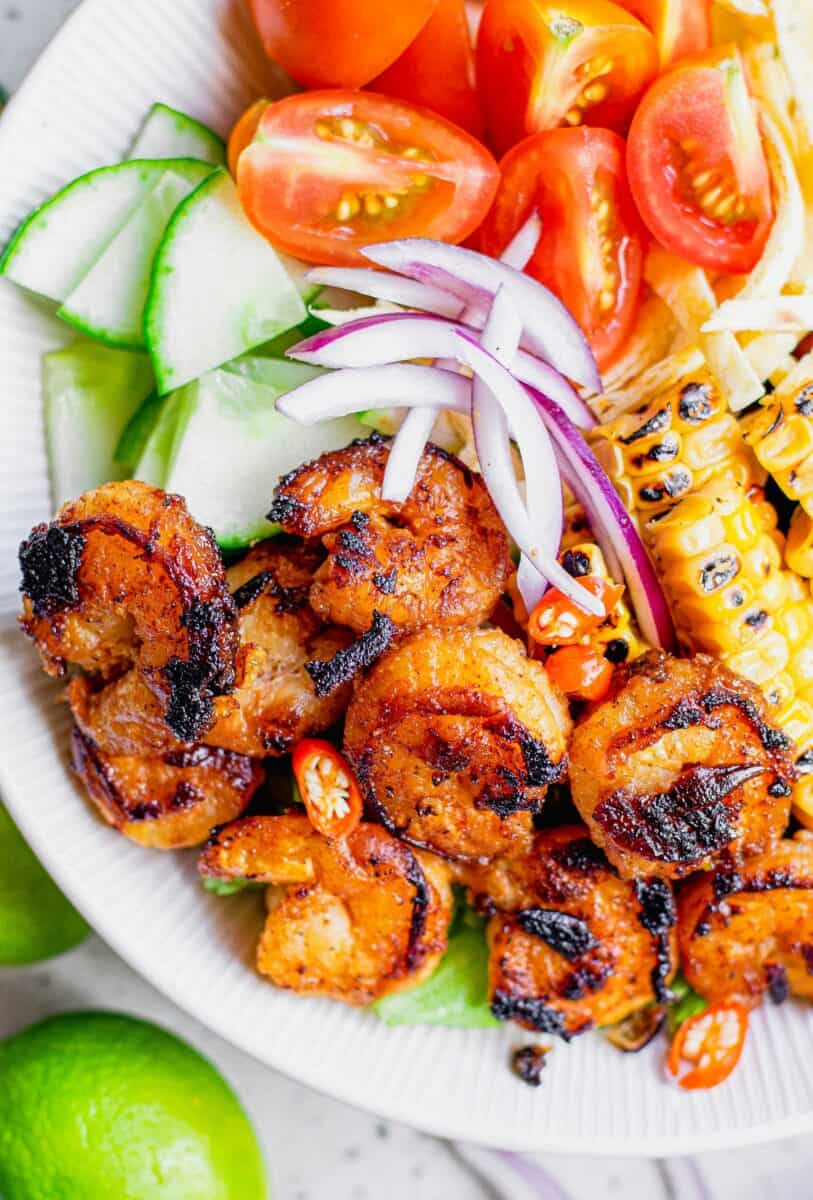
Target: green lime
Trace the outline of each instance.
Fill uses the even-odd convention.
[[[0,966],[30,963],[62,953],[79,943],[89,932],[88,926],[51,880],[13,823],[5,808],[0,803]]]
[[[5,1200],[267,1200],[263,1157],[248,1119],[237,1098],[215,1068],[193,1048],[155,1025],[119,1014],[77,1011],[50,1018],[0,1044],[0,1196]]]

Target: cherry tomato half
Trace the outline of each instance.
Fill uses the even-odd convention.
[[[627,167],[633,196],[645,224],[663,246],[697,265],[721,273],[748,273],[759,259],[774,220],[770,176],[739,50],[731,46],[716,48],[705,55],[683,60],[653,83],[638,108],[628,136]]]
[[[580,643],[599,627],[606,618],[589,613],[556,588],[550,588],[529,617],[528,632],[534,641],[542,645],[557,646]],[[607,615],[613,610],[624,592],[624,588],[601,576],[588,575],[579,578],[579,582],[587,591],[601,599]]]
[[[634,322],[639,302],[645,235],[632,200],[626,178],[624,141],[616,134],[604,129],[556,129],[527,138],[508,153],[501,163],[502,178],[493,208],[481,232],[482,251],[498,257],[534,208],[539,211],[543,225],[539,244],[526,270],[558,294],[584,330],[601,369],[606,368],[623,347]]]
[[[478,78],[490,143],[502,154],[528,134],[564,125],[576,126],[583,123],[620,130],[625,129],[639,97],[658,69],[658,54],[654,39],[648,29],[625,9],[607,0],[487,0],[478,34],[477,51]]]
[[[652,32],[657,44],[662,70],[681,57],[702,53],[711,45],[711,20],[709,0],[619,0],[622,6],[639,18]]]
[[[414,41],[388,69],[370,83],[370,90],[385,95],[403,99],[430,109],[480,138],[484,130],[479,98],[475,84],[475,60],[464,0],[439,0],[435,11]]]
[[[363,86],[390,65],[414,39],[431,15],[437,0],[415,0],[387,5],[385,12],[369,0],[250,0],[254,20],[267,54],[284,68],[293,79],[308,88]]]
[[[671,1043],[667,1059],[667,1068],[682,1089],[691,1090],[711,1088],[724,1081],[732,1072],[740,1059],[748,1029],[748,1009],[738,1001],[731,1000],[713,1004],[704,1011],[689,1018],[679,1027]],[[681,1075],[684,1064],[690,1068]]]
[[[574,700],[595,701],[602,699],[606,695],[612,681],[614,668],[599,649],[590,646],[568,645],[554,651],[545,661],[545,667],[549,676],[560,688],[565,695]]]
[[[292,753],[292,768],[309,819],[314,828],[325,837],[336,839],[348,836],[360,822],[363,807],[361,794],[353,771],[342,755],[328,742],[321,739],[305,738],[296,743]]]
[[[228,165],[232,175],[236,176],[238,162],[241,154],[255,138],[263,113],[271,102],[265,98],[256,101],[243,113],[234,126],[229,138],[227,150]]]
[[[251,222],[277,246],[309,262],[354,264],[364,262],[359,249],[370,243],[410,236],[422,236],[459,243],[481,224],[495,195],[500,172],[491,154],[465,131],[429,111],[400,101],[365,92],[327,91],[293,95],[269,106],[263,114],[255,141],[240,156],[237,179],[242,205]]]

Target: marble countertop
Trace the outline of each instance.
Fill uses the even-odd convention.
[[[337,1103],[267,1069],[204,1029],[131,971],[99,938],[58,959],[33,968],[0,970],[0,1039],[44,1015],[72,1008],[113,1008],[156,1020],[191,1041],[217,1063],[245,1102],[266,1148],[278,1200],[360,1200],[387,1195],[388,1200],[523,1200],[536,1194],[551,1200],[706,1200],[808,1200],[813,1194],[813,1142],[801,1139],[685,1160],[645,1160],[547,1156],[539,1163],[547,1178],[545,1189],[533,1190],[497,1154],[432,1138]],[[78,0],[0,0],[0,90],[9,93],[20,83],[36,55],[76,5]]]

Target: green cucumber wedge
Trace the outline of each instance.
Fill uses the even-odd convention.
[[[68,347],[45,355],[43,362],[44,425],[54,506],[109,481],[126,477],[126,467],[114,462],[114,454],[123,430],[155,385],[150,362],[147,355],[114,350],[89,342],[78,342]]]
[[[129,420],[122,432],[114,453],[114,462],[131,475],[142,458],[151,435],[157,424],[166,400],[153,391],[146,398]]]
[[[172,214],[211,170],[207,164],[200,164],[199,172],[189,172],[184,177],[170,170],[164,173],[60,308],[57,315],[84,333],[113,347],[129,349],[146,349],[143,332],[144,310],[150,286],[154,259]]]
[[[25,288],[62,303],[87,273],[114,237],[168,169],[186,178],[199,180],[212,169],[191,159],[136,161],[98,169],[76,179],[33,212],[18,229],[0,259],[0,274]]]
[[[226,165],[226,148],[222,139],[209,128],[191,117],[162,103],[156,103],[152,107],[136,137],[127,156],[129,160],[138,159],[192,158],[218,166]]]
[[[270,375],[263,383],[231,370],[215,370],[169,397],[136,471],[138,477],[183,495],[193,516],[212,528],[223,549],[241,548],[278,531],[266,518],[279,477],[298,465],[363,434],[363,428],[353,417],[324,422],[310,427],[299,426],[276,411],[275,403],[284,383],[285,390],[313,378],[319,370],[300,363],[271,363],[273,367],[285,370],[273,386]]]
[[[302,322],[306,315],[305,305],[272,247],[252,226],[243,213],[235,185],[226,170],[218,169],[189,196],[173,215],[155,260],[152,282],[145,313],[145,334],[161,394],[174,390]]]

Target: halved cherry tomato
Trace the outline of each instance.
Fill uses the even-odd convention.
[[[605,696],[611,684],[614,670],[613,666],[598,649],[590,646],[568,645],[554,651],[545,661],[545,667],[549,676],[560,688],[565,695],[573,699],[588,701],[597,701]]]
[[[334,839],[347,837],[360,823],[363,806],[360,790],[353,771],[342,755],[328,742],[321,739],[307,738],[296,743],[292,753],[292,766],[297,784],[311,824],[323,836]]]
[[[501,164],[502,178],[493,207],[481,233],[482,251],[498,258],[534,207],[539,211],[543,225],[539,244],[526,270],[558,294],[584,330],[602,370],[608,366],[623,347],[633,325],[639,303],[645,234],[632,200],[626,177],[624,141],[616,134],[604,129],[557,129],[528,137],[507,154]]]
[[[656,81],[641,102],[630,129],[627,147],[627,167],[633,196],[646,226],[663,246],[699,266],[722,273],[743,273],[752,270],[759,258],[774,220],[770,177],[740,54],[735,46],[715,48],[707,54],[683,60]]]
[[[587,612],[556,588],[550,588],[529,617],[528,632],[536,643],[550,646],[575,645],[581,642],[600,626],[605,618]],[[623,594],[624,588],[601,576],[588,575],[580,577],[578,582],[590,593],[601,599],[607,614],[611,613]]]
[[[478,34],[477,49],[478,81],[482,96],[489,140],[501,154],[528,134],[562,125],[576,126],[583,123],[620,130],[625,129],[639,97],[658,69],[658,55],[654,38],[644,25],[619,5],[602,0],[487,0]]]
[[[329,90],[290,96],[266,108],[255,141],[240,155],[237,184],[244,210],[255,226],[277,246],[309,262],[362,264],[360,248],[370,243],[410,236],[421,236],[460,243],[481,223],[494,199],[500,172],[491,154],[464,130],[418,106],[370,93]]]
[[[363,86],[390,65],[414,39],[431,15],[437,0],[410,0],[406,3],[388,4],[385,9],[369,0],[250,0],[255,23],[267,54],[278,63],[298,82],[308,88]]]
[[[686,1020],[680,1027],[672,1040],[667,1059],[668,1070],[682,1089],[691,1090],[711,1088],[724,1081],[732,1072],[740,1059],[748,1029],[748,1009],[738,1001],[730,1000],[711,1005],[704,1011]],[[682,1065],[687,1065],[691,1068],[681,1075]]]
[[[227,152],[228,165],[232,175],[236,177],[238,160],[244,149],[254,140],[263,114],[270,103],[268,99],[261,99],[256,101],[243,113],[234,126],[229,138]]]
[[[622,6],[639,18],[653,33],[658,47],[661,69],[665,68],[678,58],[704,52],[711,44],[711,20],[709,0],[619,0]]]
[[[414,41],[389,68],[370,83],[369,89],[377,93],[403,99],[428,108],[465,129],[477,137],[482,137],[483,123],[479,99],[475,84],[475,60],[464,0],[439,0],[436,9]]]

